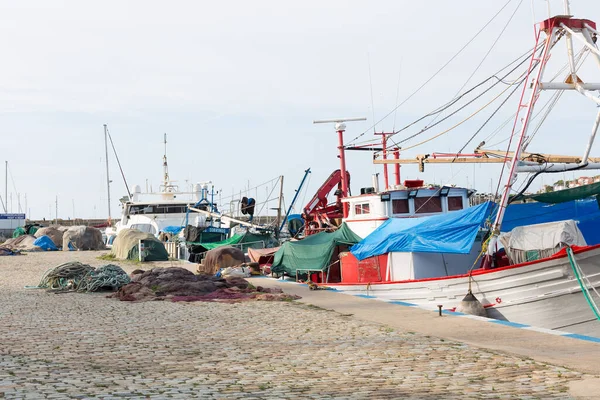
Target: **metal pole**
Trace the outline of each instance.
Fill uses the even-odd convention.
[[[280,191],[278,204],[277,213],[277,221],[275,235],[276,233],[276,238],[279,239],[280,233],[280,229],[278,228],[281,222],[282,200],[283,202],[283,189],[284,175],[280,176]]]
[[[522,118],[522,125],[511,162],[506,184],[503,191],[495,220],[492,227],[492,235],[488,247],[489,254],[492,254],[495,250],[496,241],[499,234],[502,222],[508,203],[511,188],[517,177],[517,166],[520,160],[520,156],[523,150],[523,143],[538,94],[539,90],[538,85],[542,78],[546,63],[548,59],[550,50],[556,34],[557,29],[553,28],[551,32],[545,40],[544,49],[541,57],[538,71],[532,85],[529,100],[526,105],[522,102],[525,94],[526,86],[525,84],[520,101],[519,112],[521,107],[525,107],[525,114]],[[530,77],[535,56],[534,52],[528,68],[527,79]],[[513,131],[517,121],[521,120],[518,112],[517,112]],[[538,32],[538,41],[540,33],[542,32]],[[538,42],[536,39],[536,47]]]
[[[311,171],[310,168],[306,170],[303,178],[299,186],[285,215],[284,219],[279,225],[279,230],[282,230],[289,215],[291,211],[294,206],[297,199],[306,179],[308,175]]]
[[[382,138],[383,158],[384,160],[387,159],[387,136],[384,132],[384,134],[382,134]],[[384,176],[384,190],[388,190],[389,185],[388,178],[388,171],[387,164],[384,164],[383,172]]]
[[[346,167],[345,158],[345,152],[343,138],[343,134],[345,130],[346,126],[344,123],[336,123],[336,130],[338,134],[338,138],[339,144],[338,148],[340,153],[340,159],[342,191],[342,197],[345,198],[348,196],[348,187]],[[344,201],[343,206],[343,217],[346,218],[348,217],[348,203]]]
[[[5,161],[5,196],[6,206],[5,204],[4,209],[5,213],[7,213],[8,201],[7,182],[8,182],[7,176],[8,178],[8,161]]]
[[[399,186],[400,184],[401,179],[400,178],[400,164],[398,163],[396,164],[395,165],[395,185]],[[400,154],[399,150],[395,150],[394,153],[394,159],[398,160],[400,156]]]
[[[108,217],[109,223],[111,220],[111,210],[110,189],[109,169],[108,158],[108,141],[107,124],[104,124],[105,146],[105,157],[106,165],[107,187],[107,193],[108,213]]]

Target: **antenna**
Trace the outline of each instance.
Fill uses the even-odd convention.
[[[349,191],[345,160],[345,151],[343,139],[343,134],[346,128],[345,122],[366,121],[366,117],[359,117],[357,118],[343,118],[323,120],[314,120],[313,124],[330,123],[335,123],[335,129],[338,133],[339,147],[340,166],[342,189],[341,197],[343,198],[348,196]],[[345,219],[348,215],[348,203],[344,202],[343,205],[343,213]]]

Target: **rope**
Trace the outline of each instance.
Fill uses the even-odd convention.
[[[103,288],[112,288],[110,289],[115,290],[131,282],[130,278],[123,269],[116,265],[108,264],[91,271],[82,279],[78,288],[78,291],[83,292],[92,292],[97,291]]]
[[[91,292],[110,287],[111,289],[115,290],[129,283],[130,279],[126,272],[118,266],[110,264],[95,268],[77,261],[72,261],[47,270],[43,275],[38,286],[27,286],[28,289],[40,288],[58,291],[68,291]]]
[[[580,268],[577,264],[573,254],[572,248],[570,246],[566,248],[567,256],[570,264],[584,296],[588,304],[592,310],[596,318],[600,321],[600,313],[597,306],[591,297],[587,288],[583,283],[579,272]]]
[[[480,62],[474,70],[454,96],[457,97],[481,67],[496,45],[508,27],[513,18],[520,7],[523,1],[524,0],[520,0],[517,6],[504,26]],[[436,121],[442,114],[440,113],[435,116],[427,125],[430,125]],[[500,78],[500,82],[505,83],[501,80]]]
[[[483,110],[492,103],[505,93],[511,86],[507,86],[506,88],[486,104],[464,119],[451,127],[443,131],[442,132],[427,139],[410,146],[403,148],[403,151],[416,147],[433,140],[447,133],[466,122],[473,117]]]
[[[508,0],[484,26],[455,54],[427,80],[392,110],[355,138],[348,143],[351,144],[359,138],[364,135],[377,125],[387,118],[392,114],[421,90],[428,84],[456,58],[485,30],[512,1],[513,0]]]

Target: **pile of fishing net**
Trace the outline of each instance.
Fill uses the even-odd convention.
[[[131,282],[130,278],[125,271],[118,266],[110,264],[96,268],[74,261],[59,265],[46,271],[37,287],[58,291],[68,291],[91,292],[102,290],[112,290],[114,291]]]
[[[42,251],[42,249],[34,244],[36,237],[32,235],[28,235],[24,234],[17,237],[8,239],[7,241],[3,243],[3,247],[13,251],[25,251],[29,252],[38,251]]]
[[[156,268],[147,271],[137,270],[131,273],[132,282],[122,287],[115,293],[108,296],[123,301],[141,301],[168,300],[176,302],[205,301],[234,302],[248,300],[287,301],[297,299],[301,297],[284,293],[279,289],[255,288],[246,280],[238,277],[222,278],[207,274],[197,275],[186,269],[178,267]]]

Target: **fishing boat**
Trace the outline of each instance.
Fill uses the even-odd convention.
[[[600,106],[600,99],[593,91],[600,89],[600,84],[583,82],[576,74],[586,52],[600,65],[600,52],[596,44],[597,35],[596,24],[590,20],[571,16],[569,0],[564,1],[564,15],[550,17],[536,25],[536,42],[529,56],[529,65],[518,85],[522,90],[508,148],[504,151],[476,151],[469,155],[447,154],[436,157],[419,157],[411,162],[420,164],[444,162],[467,163],[479,159],[503,164],[508,169],[500,200],[445,213],[439,212],[417,218],[390,218],[389,212],[375,224],[367,218],[357,221],[365,209],[359,198],[346,197],[343,220],[366,235],[361,242],[339,255],[339,262],[327,263],[328,275],[311,274],[311,279],[343,292],[371,296],[387,301],[453,311],[462,311],[533,326],[600,337],[600,309],[596,303],[600,298],[600,244],[588,244],[574,221],[560,221],[545,225],[531,225],[503,233],[502,224],[510,210],[509,206],[518,172],[534,173],[525,188],[541,173],[600,168],[600,160],[591,158],[590,153],[600,121],[600,111],[597,116],[583,157],[555,156],[526,152],[530,139],[528,132],[534,108],[542,91],[576,91]],[[563,83],[545,79],[544,72],[553,48],[561,40],[567,44],[568,73]],[[419,194],[406,187],[407,199],[412,196],[413,207],[408,207],[409,212],[414,210],[414,198]],[[429,198],[439,198],[452,192],[439,188]],[[381,203],[393,198],[385,191],[377,194]],[[385,156],[378,161],[383,164],[400,163],[398,157],[385,160]],[[583,45],[578,56],[574,50],[574,40]],[[440,199],[441,211],[448,211],[448,203]],[[341,135],[345,127],[341,120],[336,128]],[[342,177],[345,172],[342,158]]]
[[[219,211],[214,200],[215,193],[212,182],[194,184],[191,192],[180,191],[178,186],[170,178],[168,170],[166,133],[164,137],[165,151],[163,157],[163,179],[158,191],[142,193],[140,185],[133,186],[131,195],[122,200],[122,211],[121,218],[115,225],[116,234],[123,229],[135,229],[158,236],[162,234],[177,235],[186,227],[190,227],[196,231],[191,241],[199,241],[210,242],[224,240],[230,232],[229,222],[221,220],[218,216]]]

